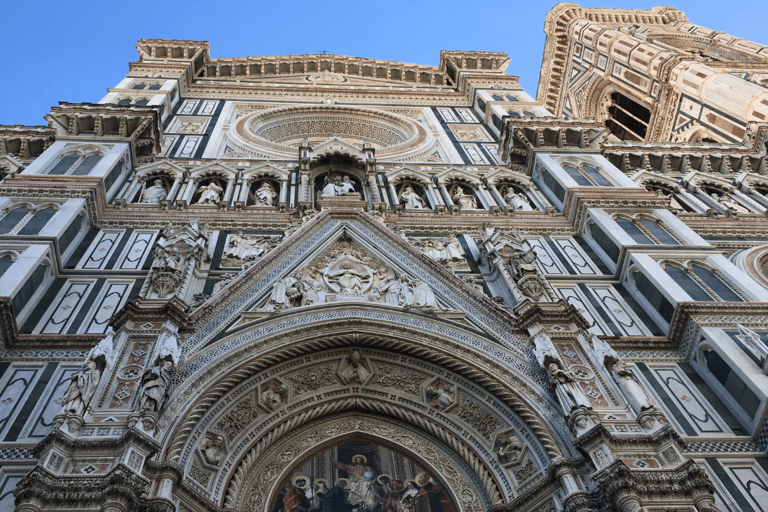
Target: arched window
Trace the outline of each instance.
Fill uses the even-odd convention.
[[[640,104],[618,92],[611,93],[611,104],[608,108],[609,117],[606,121],[606,125],[611,131],[615,135],[623,140],[635,140],[639,141],[645,139],[650,119],[650,110]]]
[[[130,105],[132,100],[129,98],[126,98],[119,100],[117,103],[118,106],[126,106]]]
[[[19,224],[19,222],[27,216],[29,212],[24,206],[19,208],[16,208],[7,213],[0,221],[0,234],[7,234],[12,232],[15,227]]]
[[[688,293],[694,301],[705,302],[719,301],[726,302],[743,302],[745,298],[736,288],[731,286],[709,269],[700,264],[694,263],[685,268],[669,264],[665,265],[665,270],[676,283]]]
[[[712,350],[707,350],[703,353],[707,369],[712,375],[725,389],[742,408],[750,418],[754,418],[760,403],[759,399],[755,394],[744,382],[740,377],[716,351]]]
[[[619,248],[597,224],[593,222],[589,226],[590,234],[597,244],[613,262],[617,262],[620,252]]]
[[[36,212],[30,220],[19,230],[18,235],[33,235],[38,233],[48,222],[55,214],[56,210],[52,207],[48,207]]]
[[[10,267],[13,263],[13,256],[6,254],[0,258],[0,277],[5,274],[5,273]]]
[[[149,100],[145,98],[141,98],[135,102],[135,105],[140,106],[144,106],[148,104],[149,102]]]
[[[158,90],[161,88],[161,84],[151,84],[148,89],[151,90]]]
[[[146,84],[142,83],[137,83],[133,85],[132,89],[137,90],[143,90],[146,86]]]
[[[81,176],[89,174],[91,170],[95,167],[102,158],[102,154],[92,152],[87,155],[77,153],[64,156],[49,170],[47,174],[52,175],[77,175]]]
[[[640,293],[648,302],[667,322],[671,321],[674,311],[674,307],[666,298],[642,272],[637,271],[632,274],[633,281],[637,289]]]
[[[617,218],[616,221],[623,230],[632,237],[637,244],[651,245],[649,244],[674,245],[679,245],[678,240],[673,237],[664,227],[654,220],[644,217],[631,219],[621,218]]]

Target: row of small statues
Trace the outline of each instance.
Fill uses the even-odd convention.
[[[358,194],[354,183],[348,175],[326,178],[326,183],[321,192],[321,197],[328,197]],[[278,195],[270,181],[264,180],[252,194],[252,205],[270,207],[275,205]],[[216,181],[212,181],[200,187],[199,194],[195,203],[199,205],[212,204],[216,205],[221,201],[224,190]],[[168,192],[165,185],[161,179],[155,179],[151,185],[146,186],[142,194],[139,202],[145,204],[158,204],[167,197]],[[407,184],[400,195],[399,202],[409,209],[428,209],[426,202],[413,188],[410,184]],[[530,202],[524,194],[515,191],[514,187],[508,186],[503,197],[506,203],[515,210],[528,211],[532,210]],[[477,209],[477,201],[475,195],[458,184],[454,190],[452,198],[453,202],[464,210]]]
[[[530,202],[525,194],[517,192],[513,187],[507,186],[504,192],[503,198],[506,204],[515,210],[524,211],[532,211],[533,209]],[[399,202],[407,209],[428,209],[425,199],[415,191],[412,185],[407,184],[403,189],[399,197]],[[469,190],[465,190],[461,185],[456,185],[453,194],[451,198],[454,204],[459,206],[463,210],[471,210],[478,209],[475,195]]]
[[[256,190],[252,194],[252,201],[255,206],[264,206],[268,207],[275,206],[278,194],[270,181],[264,180]],[[199,194],[195,203],[199,205],[210,204],[217,205],[222,199],[224,190],[216,181],[212,181],[205,185],[201,186],[199,190]],[[167,197],[168,192],[162,180],[160,179],[155,179],[152,184],[146,187],[143,192],[139,202],[145,204],[158,204]]]

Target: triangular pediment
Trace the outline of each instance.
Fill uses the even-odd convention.
[[[426,173],[411,167],[400,167],[391,171],[386,174],[387,180],[393,183],[397,183],[402,180],[412,179],[426,185],[432,182],[431,176]]]
[[[527,341],[513,334],[514,320],[507,311],[470,286],[405,240],[365,213],[348,211],[325,211],[312,219],[254,264],[235,277],[194,313],[196,325],[202,326],[189,338],[189,350],[229,336],[260,322],[284,315],[294,315],[308,310],[348,311],[352,309],[372,309],[420,318],[428,322],[458,323],[492,341],[524,353],[527,349]]]
[[[332,137],[315,147],[314,147],[310,155],[311,160],[316,160],[325,155],[341,155],[353,158],[359,161],[365,160],[365,155],[361,149],[341,138],[337,137]]]
[[[138,176],[146,176],[160,173],[173,175],[175,177],[182,177],[186,169],[176,164],[171,160],[162,160],[160,161],[154,162],[137,168],[136,171]]]

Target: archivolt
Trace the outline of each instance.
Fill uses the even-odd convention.
[[[224,507],[239,510],[264,510],[270,496],[276,492],[276,485],[289,473],[291,463],[300,460],[321,446],[327,446],[338,440],[351,436],[367,437],[398,448],[425,465],[445,483],[463,512],[480,512],[500,501],[497,491],[489,495],[479,484],[478,478],[484,478],[473,468],[462,468],[442,443],[397,421],[370,415],[357,413],[353,414],[335,414],[293,431],[285,430],[283,438],[269,443],[257,443],[239,465],[227,491]],[[481,473],[488,473],[480,466]]]
[[[553,436],[559,430],[552,422],[562,418],[549,396],[529,379],[472,347],[413,328],[364,318],[349,318],[341,321],[303,327],[279,333],[225,353],[219,360],[209,362],[204,369],[191,376],[174,395],[159,424],[165,435],[165,459],[177,461],[193,429],[205,412],[227,392],[260,370],[306,354],[337,347],[374,347],[393,351],[431,362],[457,373],[488,391],[504,403],[520,417],[537,437],[551,458],[564,455],[561,447],[569,446],[562,436],[560,446]],[[198,357],[210,361],[215,347]],[[561,436],[567,435],[566,429],[559,425]],[[498,356],[506,355],[500,347]],[[538,411],[532,406],[531,401],[538,406]],[[567,448],[570,456],[577,455]]]

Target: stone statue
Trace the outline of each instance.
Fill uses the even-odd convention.
[[[654,406],[643,388],[637,380],[632,371],[628,369],[623,361],[619,360],[612,365],[611,373],[612,377],[619,387],[627,400],[636,413],[639,414],[644,411],[652,409]]]
[[[326,293],[323,289],[322,285],[310,277],[304,277],[295,285],[301,294],[300,306],[305,306],[324,303],[326,302]]]
[[[158,204],[162,200],[166,198],[167,192],[165,187],[161,179],[155,179],[152,185],[145,188],[141,197],[140,203],[149,204]]]
[[[267,310],[272,311],[272,310],[279,311],[283,309],[288,309],[291,307],[290,298],[294,293],[290,291],[297,292],[293,287],[297,281],[294,277],[284,277],[286,278],[276,280],[268,303]]]
[[[341,371],[341,376],[347,384],[364,384],[370,375],[370,373],[366,368],[359,351],[355,350],[351,353],[347,366]]]
[[[275,200],[278,196],[272,185],[269,181],[265,180],[261,184],[259,188],[254,192],[255,202],[255,206],[265,206],[269,207],[274,205]]]
[[[209,184],[200,188],[200,194],[199,198],[196,203],[200,205],[205,204],[219,204],[223,190],[215,181],[211,181]]]
[[[326,197],[330,197],[340,195],[342,194],[341,187],[341,179],[339,176],[335,176],[325,185],[321,192],[321,196]]]
[[[63,413],[68,413],[80,416],[84,415],[94,395],[101,377],[101,372],[97,367],[96,362],[92,359],[88,359],[85,363],[83,369],[73,374],[70,378],[70,383],[69,387],[61,400]]]
[[[406,209],[425,209],[427,208],[425,203],[421,196],[418,195],[414,190],[411,185],[406,185],[406,186],[400,196],[399,201],[401,203],[403,203]]]
[[[436,309],[438,308],[435,297],[430,287],[424,282],[420,280],[415,280],[412,282],[413,290],[413,294],[411,302],[406,305],[417,307],[421,307],[429,309]]]
[[[531,206],[529,201],[525,195],[521,193],[517,193],[513,187],[509,186],[504,197],[505,202],[509,205],[515,210],[520,211],[532,211],[533,209]]]
[[[563,369],[555,362],[551,362],[548,367],[552,384],[557,398],[567,415],[569,415],[572,410],[582,406],[591,409],[591,404],[571,372]]]
[[[439,410],[444,410],[448,407],[453,404],[455,400],[454,387],[443,383],[444,382],[439,382],[436,384],[431,385],[426,388],[426,394],[432,405],[433,405]]]
[[[453,198],[454,203],[460,206],[462,210],[477,209],[476,199],[474,195],[470,194],[465,194],[464,190],[461,186],[457,186],[454,193]]]
[[[500,462],[505,463],[513,463],[519,461],[525,446],[519,441],[516,435],[513,433],[504,437],[499,446],[497,453]]]
[[[344,175],[339,186],[341,194],[351,194],[356,193],[355,187],[353,183],[348,175]]]
[[[403,283],[404,275],[400,279],[396,279],[390,276],[387,280],[381,282],[376,288],[376,290],[380,295],[383,294],[385,303],[394,306],[399,306],[401,299],[400,291]]]
[[[215,466],[219,465],[224,454],[224,447],[225,441],[223,436],[217,434],[212,437],[206,437],[201,444],[201,450],[203,457],[207,463]]]
[[[150,412],[160,413],[165,405],[172,391],[172,383],[170,373],[174,363],[170,360],[159,360],[156,365],[145,372],[141,378],[142,392],[139,408],[141,412],[149,411]]]

